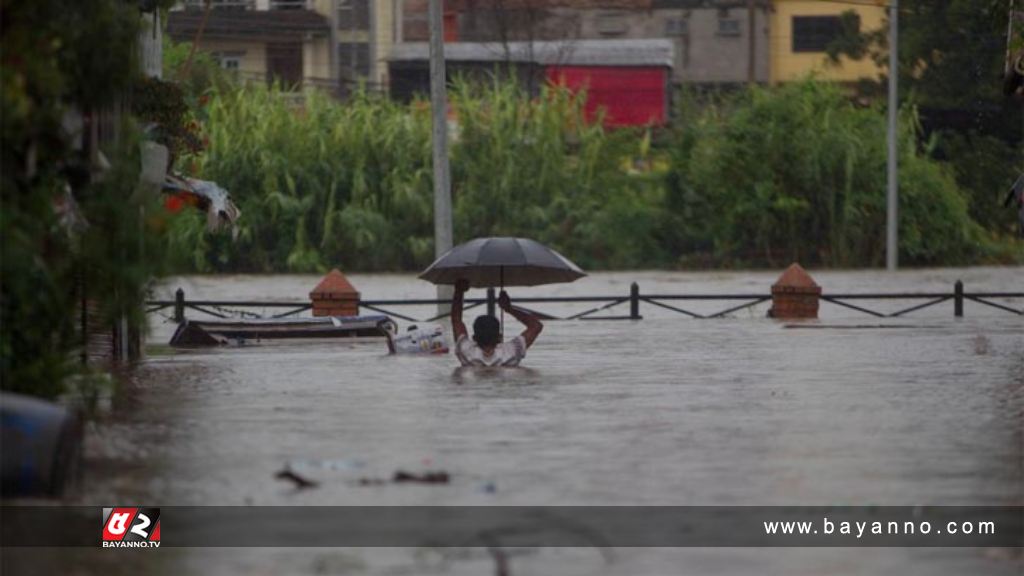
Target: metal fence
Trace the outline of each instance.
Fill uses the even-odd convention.
[[[641,304],[650,305],[696,319],[720,318],[771,300],[771,294],[643,294],[634,282],[626,295],[542,297],[517,297],[514,305],[547,320],[642,320]],[[993,299],[1024,299],[1024,292],[967,292],[959,280],[950,292],[822,293],[820,300],[875,317],[888,318],[898,317],[951,301],[953,317],[963,317],[965,301],[975,302],[1010,314],[1024,316],[1024,309],[1016,308]],[[183,289],[177,289],[175,300],[153,300],[147,302],[147,314],[173,309],[173,321],[182,322],[188,309],[217,318],[285,318],[311,310],[311,302],[281,301],[251,301],[187,300]],[[394,307],[436,306],[452,303],[444,299],[394,299],[390,300],[362,300],[359,304],[362,308],[411,322],[428,322],[448,317],[447,311],[423,319],[394,311]],[[582,312],[559,317],[533,308],[536,304],[594,304]],[[497,300],[494,288],[488,290],[485,298],[466,298],[464,310],[485,306],[489,314],[495,314]],[[892,313],[869,308],[863,301],[898,301],[920,301]],[[734,303],[711,313],[701,313],[684,307],[685,303],[709,301]],[[628,303],[628,314],[617,315],[606,313],[612,309]],[[271,313],[256,313],[251,309],[273,309]]]

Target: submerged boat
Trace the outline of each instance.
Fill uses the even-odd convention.
[[[398,329],[395,324],[387,315],[363,315],[359,316],[337,316],[298,318],[219,320],[186,320],[179,325],[170,341],[170,345],[178,347],[191,347],[214,346],[231,343],[258,342],[264,340],[289,339],[310,339],[372,337],[387,337]]]

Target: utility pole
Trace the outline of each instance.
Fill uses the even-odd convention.
[[[443,0],[429,0],[430,66],[430,78],[432,117],[432,141],[433,157],[435,257],[439,257],[449,250],[453,244],[449,163],[447,145],[447,107],[445,62],[444,55]],[[438,285],[438,300],[450,299],[452,295],[452,287]],[[449,306],[439,304],[439,314],[449,311]]]
[[[330,16],[329,20],[331,29],[329,37],[329,42],[330,48],[328,58],[330,69],[327,79],[333,83],[333,92],[336,97],[340,96],[342,83],[340,71],[339,54],[338,28],[339,20],[339,0],[331,0],[329,4]]]
[[[899,70],[898,47],[899,38],[898,33],[898,0],[890,0],[890,36],[888,114],[888,178],[887,201],[887,227],[886,258],[887,270],[894,271],[898,268],[898,144],[897,127],[898,105],[898,82]]]
[[[756,81],[756,19],[755,4],[756,0],[747,0],[748,20],[748,84],[753,85]]]

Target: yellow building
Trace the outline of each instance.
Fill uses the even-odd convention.
[[[847,2],[840,2],[813,0],[774,0],[771,21],[770,81],[776,83],[801,79],[812,73],[823,79],[844,82],[853,82],[864,78],[877,79],[882,71],[868,55],[860,60],[852,60],[843,56],[838,63],[830,62],[825,49],[840,33],[840,16],[849,10],[858,14],[861,32],[876,30],[887,25],[886,10],[886,0],[851,0]]]

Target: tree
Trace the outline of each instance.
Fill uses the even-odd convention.
[[[959,185],[970,193],[971,214],[983,225],[998,234],[1011,234],[1014,219],[1012,212],[998,209],[999,200],[1023,167],[1020,147],[1024,118],[1019,102],[1005,95],[1003,78],[1007,54],[1007,31],[1012,0],[900,0],[900,92],[902,100],[918,107],[924,129],[922,138],[936,137],[933,155],[951,164]],[[857,27],[843,26],[843,32],[829,47],[829,57],[872,58],[883,68],[888,68],[888,29],[887,25],[877,30],[861,32]],[[887,75],[878,82],[865,82],[860,86],[862,94],[877,98],[886,93]]]
[[[0,187],[0,379],[3,389],[48,396],[61,394],[65,377],[76,371],[75,353],[82,345],[79,317],[75,314],[84,285],[102,318],[126,318],[140,325],[142,288],[160,260],[156,232],[139,223],[139,213],[144,200],[134,193],[138,177],[138,148],[132,145],[139,133],[129,122],[117,126],[115,111],[138,78],[136,43],[141,20],[140,4],[118,0],[3,0],[0,4],[2,38],[0,96],[2,133]],[[119,134],[122,145],[98,146],[93,126]]]

